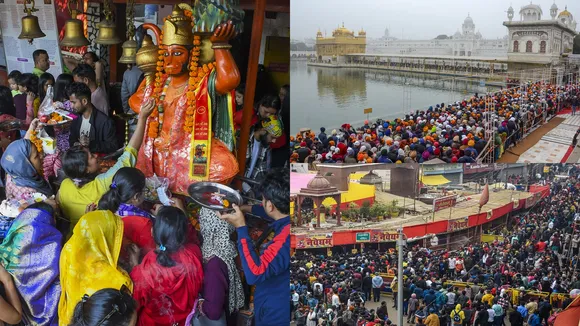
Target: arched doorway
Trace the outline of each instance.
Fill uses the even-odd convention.
[[[333,187],[328,180],[319,173],[308,184],[306,188],[302,188],[296,196],[297,200],[297,211],[298,215],[297,222],[297,226],[301,226],[303,222],[302,209],[303,204],[308,204],[309,200],[313,202],[313,208],[312,210],[316,219],[316,227],[320,227],[320,218],[322,202],[326,198],[330,197],[334,199],[337,204],[336,209],[337,225],[341,225],[340,218],[340,212],[341,194],[336,187]]]

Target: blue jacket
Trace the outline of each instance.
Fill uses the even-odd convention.
[[[537,314],[533,314],[530,318],[529,321],[529,325],[532,326],[541,326],[540,318]]]
[[[254,205],[251,213],[267,220],[272,221],[271,225],[274,229],[275,233],[273,240],[267,244],[265,250],[258,256],[249,235],[247,226],[237,228],[238,242],[238,247],[246,281],[249,285],[255,285],[254,300],[254,317],[256,326],[287,326],[290,322],[290,307],[288,301],[290,294],[289,288],[290,278],[290,216],[274,221],[266,215],[264,209],[259,205]]]

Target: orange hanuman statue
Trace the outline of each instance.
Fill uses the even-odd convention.
[[[162,30],[152,24],[144,24],[144,28],[152,30],[157,38],[159,46],[155,84],[148,84],[145,79],[136,92],[129,100],[130,107],[137,113],[141,104],[152,98],[156,103],[156,109],[149,119],[144,143],[139,151],[137,166],[148,177],[154,175],[170,178],[170,189],[173,193],[187,194],[187,188],[191,183],[202,181],[227,182],[236,175],[239,169],[236,158],[232,153],[235,147],[235,134],[233,124],[233,111],[235,107],[235,88],[240,84],[240,73],[229,50],[232,46],[227,43],[236,35],[236,27],[231,20],[224,23],[215,22],[216,13],[206,12],[212,10],[219,10],[223,19],[224,8],[216,8],[210,1],[198,0],[193,10],[188,4],[180,4],[175,6],[171,15],[166,18]],[[212,32],[204,32],[209,28]],[[228,9],[233,10],[229,4]]]

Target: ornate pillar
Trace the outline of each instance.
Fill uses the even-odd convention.
[[[313,198],[314,208],[314,214],[317,220],[316,227],[316,228],[320,228],[321,224],[320,215],[321,210],[320,210],[322,202],[322,201],[320,198],[316,197],[317,198]]]
[[[296,203],[297,209],[295,212],[295,213],[297,217],[297,226],[301,226],[302,224],[302,213],[301,209],[303,198],[301,195],[297,195]]]

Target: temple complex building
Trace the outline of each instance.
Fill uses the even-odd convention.
[[[342,26],[336,29],[332,32],[332,37],[323,36],[322,32],[319,29],[316,39],[316,49],[317,57],[321,60],[327,60],[348,54],[359,53],[366,53],[366,32],[361,29],[356,36],[353,30],[352,31],[344,27],[344,22]]]
[[[441,35],[433,39],[427,40],[404,40],[393,37],[390,33],[388,27],[385,31],[384,36],[378,39],[369,40],[367,53],[388,54],[430,55],[453,56],[461,56],[490,57],[501,59],[506,58],[507,46],[507,36],[495,39],[484,39],[481,33],[477,31],[472,17],[468,14],[461,27],[461,31],[457,30],[452,36]]]
[[[543,18],[544,14],[540,6],[531,3],[522,7],[519,12],[520,20],[514,20],[514,9],[510,6],[507,12],[509,19],[502,24],[508,28],[508,38],[509,42],[508,53],[508,66],[510,70],[520,70],[550,67],[557,65],[567,54],[572,53],[574,39],[577,34],[576,29],[577,24],[572,14],[566,9],[558,13],[558,8],[555,3],[550,7],[550,18]]]

